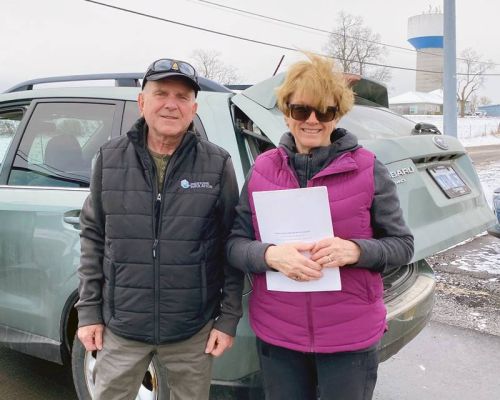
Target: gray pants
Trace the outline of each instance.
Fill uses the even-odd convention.
[[[94,400],[124,400],[135,399],[139,390],[141,383],[154,354],[157,354],[159,360],[166,371],[171,400],[205,400],[209,398],[212,363],[213,356],[203,353],[213,324],[211,320],[204,328],[192,337],[184,341],[160,345],[156,346],[123,338],[112,333],[108,328],[104,330],[103,349],[97,352]]]

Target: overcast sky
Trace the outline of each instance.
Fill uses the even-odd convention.
[[[243,83],[254,83],[272,75],[282,55],[286,55],[281,70],[299,57],[295,52],[247,42],[111,9],[82,0],[1,0],[0,15],[0,36],[2,40],[0,55],[0,92],[21,81],[45,76],[109,72],[143,72],[151,61],[165,57],[190,60],[194,49],[218,50],[224,62],[237,68]],[[407,41],[407,18],[429,10],[430,6],[443,8],[442,1],[430,0],[401,1],[395,0],[209,0],[212,2],[325,30],[332,30],[339,11],[361,16],[367,27],[380,34],[382,42],[397,46],[412,48]],[[328,35],[227,10],[198,0],[102,0],[102,2],[171,20],[256,40],[294,48],[321,52]],[[498,43],[498,17],[500,13],[500,0],[456,0],[457,24],[457,53],[470,46],[485,58],[500,64],[500,47]],[[391,96],[415,89],[415,72],[393,70],[392,79],[388,84]],[[416,56],[414,52],[388,48],[385,60],[386,64],[415,68]],[[500,103],[500,76],[488,78],[479,94],[487,96],[496,103]],[[500,66],[489,72],[500,73]]]

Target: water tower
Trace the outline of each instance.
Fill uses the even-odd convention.
[[[442,89],[443,55],[443,15],[440,10],[436,8],[435,10],[430,9],[428,13],[414,16],[408,19],[408,40],[413,47],[418,51],[417,56],[416,91],[425,92],[429,92],[438,89]],[[435,71],[440,73],[424,72],[420,71]]]

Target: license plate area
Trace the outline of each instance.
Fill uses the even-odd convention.
[[[430,167],[426,169],[430,175],[443,192],[448,198],[454,198],[468,194],[472,191],[454,169],[452,166],[438,165],[440,166]]]

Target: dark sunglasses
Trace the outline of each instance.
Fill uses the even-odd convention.
[[[197,82],[197,74],[195,69],[192,65],[188,63],[183,61],[179,61],[171,59],[159,59],[152,63],[147,72],[145,76],[147,77],[153,75],[157,73],[166,72],[179,72],[192,78]]]
[[[316,119],[320,122],[329,122],[335,119],[338,109],[334,106],[329,106],[324,113],[312,107],[306,105],[296,104],[288,104],[289,109],[291,118],[300,121],[306,121],[310,116],[313,111],[316,115]]]

